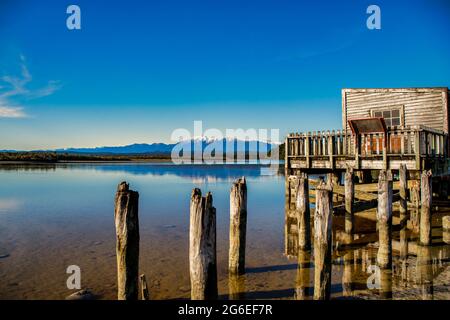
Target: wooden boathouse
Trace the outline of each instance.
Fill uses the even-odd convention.
[[[299,171],[310,172],[320,172],[343,171],[349,168],[359,171],[389,169],[398,170],[401,164],[405,164],[408,170],[419,171],[432,168],[434,176],[448,173],[448,135],[449,125],[448,88],[439,88],[372,89],[342,89],[342,130],[315,131],[304,133],[290,133],[286,139],[286,151],[285,166],[287,175],[294,174]]]
[[[410,207],[415,210],[413,225],[420,224],[419,209],[426,219],[421,218],[424,225],[421,229],[421,243],[431,245],[431,234],[429,222],[431,218],[431,199],[433,192],[448,203],[449,145],[449,91],[447,87],[434,87],[432,88],[414,88],[342,89],[342,129],[321,131],[290,133],[285,140],[286,210],[285,253],[289,256],[297,256],[296,251],[309,241],[309,218],[305,220],[305,215],[309,217],[309,196],[314,203],[314,193],[309,187],[315,188],[318,183],[310,176],[325,174],[333,181],[333,215],[345,214],[345,234],[354,234],[353,214],[375,208],[386,216],[392,227],[392,203],[400,200],[400,213],[405,217]],[[363,185],[377,179],[379,184]],[[441,183],[435,183],[437,189],[432,191],[432,181]],[[393,189],[399,190],[393,194]]]

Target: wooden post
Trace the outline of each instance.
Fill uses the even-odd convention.
[[[443,241],[448,244],[450,244],[450,216],[444,216],[443,218],[442,216],[442,221],[443,237]]]
[[[296,199],[297,223],[298,235],[298,250],[310,250],[311,246],[310,219],[309,192],[308,174],[304,173],[301,173],[297,181],[298,181]]]
[[[406,220],[402,226],[401,224],[400,233],[400,239],[399,243],[400,245],[399,252],[400,260],[402,261],[406,261],[408,254],[408,248],[407,227]]]
[[[334,161],[334,137],[335,139],[334,129],[331,135],[330,134],[329,130],[327,133],[327,139],[328,145],[327,152],[329,157],[330,167],[333,170],[335,166]]]
[[[305,300],[308,295],[309,284],[310,278],[310,251],[304,250],[298,250],[298,260],[296,280],[295,297],[296,300]]]
[[[116,251],[118,279],[118,300],[138,300],[138,277],[139,255],[139,232],[138,205],[139,193],[128,189],[129,185],[125,182],[121,182],[118,186],[117,192],[115,198],[115,217],[116,239]]]
[[[290,140],[288,135],[285,139],[285,171],[286,177],[288,172],[289,167],[289,163],[290,149]]]
[[[332,175],[331,173],[333,185],[339,186],[340,184],[341,177],[340,173],[333,171]],[[334,193],[333,196],[333,201],[334,203],[339,201],[339,195],[338,193]]]
[[[314,217],[314,262],[315,266],[314,291],[314,300],[324,300],[330,298],[331,282],[331,266],[332,244],[332,214],[333,210],[332,195],[333,186],[330,178],[326,184],[321,177],[316,188],[316,205]]]
[[[141,293],[141,299],[144,300],[149,300],[149,292],[146,280],[145,274],[141,274],[143,275],[140,275],[140,279]]]
[[[383,135],[384,139],[383,140],[382,152],[383,151],[382,155],[383,163],[383,169],[385,169],[385,171],[388,167],[387,151],[387,147],[389,142],[389,133],[387,132],[386,131]]]
[[[217,285],[216,245],[216,210],[212,204],[212,196],[209,192],[206,197],[202,197],[200,189],[195,188],[192,192],[190,206],[189,260],[190,264],[191,296],[191,300],[210,300],[217,299],[218,292]]]
[[[400,258],[402,263],[406,262],[408,251],[407,226],[407,192],[408,188],[407,177],[407,168],[405,164],[401,164],[399,170],[400,199],[400,210],[399,208],[400,216]]]
[[[230,192],[230,236],[229,259],[229,272],[232,274],[238,274],[240,275],[245,273],[245,257],[246,237],[247,215],[247,189],[245,177],[240,178],[233,185]]]
[[[360,168],[360,139],[358,134],[355,134],[354,139],[354,146],[355,164],[355,168],[358,169]]]
[[[399,172],[399,176],[400,184],[399,182],[400,188],[400,215],[401,217],[405,217],[407,213],[407,169],[405,164],[401,164],[400,167]]]
[[[386,171],[381,169],[379,176],[378,187],[378,197],[377,220],[379,236],[379,247],[377,257],[377,263],[380,268],[391,268],[392,262],[392,205],[393,189],[392,174],[390,170]]]
[[[421,201],[420,224],[420,245],[431,245],[432,240],[431,219],[432,195],[432,185],[431,181],[432,179],[432,175],[431,171],[424,170],[421,175]]]
[[[413,209],[411,212],[410,218],[413,232],[418,233],[419,233],[420,217],[420,181],[416,180],[412,180],[411,193],[411,200],[413,204]]]
[[[421,134],[420,131],[415,131],[414,136],[414,144],[415,162],[415,169],[419,171],[421,170],[421,157],[420,138]]]
[[[353,213],[354,195],[354,175],[352,169],[348,169],[345,174],[344,188],[345,190],[345,232],[351,235],[354,231],[354,217]]]
[[[310,148],[311,142],[311,132],[309,132],[306,134],[305,141],[305,152],[306,168],[309,168],[310,166],[310,158],[311,152]]]

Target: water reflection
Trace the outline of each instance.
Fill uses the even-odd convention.
[[[0,198],[0,213],[6,213],[12,211],[18,211],[22,204],[22,201],[19,200],[14,198]]]
[[[248,178],[260,178],[266,176],[281,175],[282,173],[279,168],[254,164],[241,164],[209,165],[198,164],[186,165],[175,165],[170,162],[164,163],[141,163],[131,162],[129,163],[82,163],[78,164],[74,163],[42,164],[0,164],[0,171],[33,172],[53,172],[57,170],[68,170],[72,169],[81,170],[89,170],[99,172],[123,174],[162,176],[172,175],[172,176],[191,179],[195,183],[234,181],[236,176],[244,176]]]
[[[419,286],[421,290],[422,300],[433,300],[433,263],[431,251],[431,248],[427,246],[422,246],[418,245],[417,248],[416,271],[416,282]]]
[[[343,290],[342,295],[350,298],[353,294],[354,286],[353,279],[353,275],[354,271],[355,260],[358,261],[360,257],[354,255],[359,251],[355,250],[355,251],[348,250],[343,256],[343,264],[342,287]],[[349,239],[348,243],[351,244],[353,239],[352,235],[349,235]]]
[[[450,259],[450,248],[449,241],[450,235],[439,226],[434,225],[433,230],[434,239],[433,246],[422,246],[418,244],[417,223],[417,209],[413,205],[406,214],[400,215],[398,211],[394,210],[395,222],[392,235],[392,267],[387,269],[377,268],[378,234],[375,228],[376,215],[374,211],[372,218],[356,216],[355,221],[358,228],[354,234],[347,234],[344,230],[344,217],[338,216],[333,217],[333,249],[332,260],[333,268],[332,299],[365,299],[369,298],[382,299],[421,299],[428,300],[435,299],[435,285],[444,286],[448,285],[448,263]],[[285,244],[284,253],[288,259],[297,258],[297,270],[295,280],[295,292],[294,299],[304,300],[312,298],[315,279],[311,275],[315,267],[313,253],[315,248],[310,252],[299,249],[299,238],[295,199],[296,192],[294,179],[288,177],[286,181],[285,206]],[[446,273],[436,285],[436,279],[444,272]],[[449,214],[437,212],[436,215]]]
[[[117,297],[115,264],[114,207],[114,193],[119,182],[125,180],[140,193],[139,202],[142,255],[140,259],[141,270],[148,275],[152,299],[189,298],[189,273],[186,244],[189,236],[189,196],[194,186],[213,192],[217,215],[217,242],[218,260],[225,265],[228,259],[229,209],[230,182],[244,175],[248,179],[249,189],[248,208],[249,212],[247,264],[255,268],[262,266],[283,266],[284,258],[280,253],[284,235],[283,188],[284,179],[279,176],[264,176],[259,165],[246,165],[205,166],[201,165],[181,166],[139,163],[125,164],[82,164],[25,165],[0,165],[0,268],[0,299],[64,299],[67,294],[65,270],[69,264],[78,264],[84,271],[83,282],[100,295],[102,299],[113,299]],[[218,273],[220,290],[237,298],[284,298],[293,292],[293,283],[280,289],[280,283],[289,282],[284,279],[271,280],[263,271],[246,282],[234,281],[226,282],[228,275],[223,269]],[[285,271],[294,274],[294,266]]]
[[[311,294],[310,289],[312,289],[310,286],[310,278],[311,280],[310,274],[312,269],[311,262],[311,252],[306,250],[298,250],[298,257],[297,262],[298,264],[297,269],[295,290],[295,294],[294,298],[298,300],[306,300]]]
[[[245,276],[241,275],[231,274],[230,272],[228,280],[229,292],[229,300],[244,300],[246,296],[245,291],[246,293],[245,282]]]

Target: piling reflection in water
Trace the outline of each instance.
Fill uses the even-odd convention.
[[[246,298],[245,291],[246,291],[245,282],[245,275],[239,275],[231,273],[230,272],[228,280],[229,294],[229,300],[242,300]]]
[[[448,265],[450,254],[449,236],[439,223],[441,218],[436,219],[433,228],[433,246],[426,246],[420,245],[419,232],[415,229],[419,225],[416,220],[414,200],[405,211],[400,213],[396,204],[393,209],[392,232],[392,249],[387,251],[390,256],[383,257],[388,261],[392,260],[391,266],[377,269],[376,273],[370,271],[378,267],[377,256],[379,252],[379,235],[375,228],[376,214],[374,210],[362,216],[355,215],[355,229],[353,234],[345,233],[345,216],[334,216],[332,228],[332,249],[333,281],[331,285],[331,298],[352,299],[366,299],[370,297],[377,299],[445,299],[450,297],[442,293],[446,288],[448,276]],[[286,187],[292,186],[290,199],[286,198],[285,227],[285,255],[290,259],[296,258],[297,264],[294,299],[303,300],[313,298],[313,289],[317,284],[312,274],[316,274],[314,256],[316,248],[313,246],[310,251],[301,250],[299,243],[298,223],[295,204],[297,191],[293,182]],[[315,229],[311,223],[311,239],[314,239]],[[311,220],[314,216],[314,208],[311,207]],[[441,292],[440,297],[436,298],[436,291]]]
[[[379,290],[380,298],[383,299],[392,299],[393,294],[392,293],[392,270],[390,269],[383,269],[381,268],[379,272],[380,279],[379,282],[380,289]]]
[[[306,300],[310,295],[310,283],[311,261],[311,252],[306,250],[298,250],[298,264],[296,277],[295,294],[295,299],[300,300]]]
[[[353,279],[354,267],[357,263],[359,259],[358,250],[353,251],[349,249],[343,256],[343,263],[342,286],[342,295],[348,297],[352,296],[354,288]],[[353,236],[347,234],[348,240],[347,238],[347,243],[350,244],[353,242]]]
[[[423,246],[419,245],[417,248],[416,271],[416,282],[419,286],[421,290],[422,300],[433,300],[433,263],[431,251],[431,247],[427,246]]]

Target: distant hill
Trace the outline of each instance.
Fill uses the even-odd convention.
[[[171,151],[177,144],[154,143],[150,144],[143,143],[121,146],[105,146],[90,148],[69,148],[50,150],[33,150],[33,152],[47,152],[66,153],[79,154],[102,155],[137,155],[148,154],[170,155]],[[265,143],[260,141],[242,141],[234,139],[210,140],[212,139],[197,139],[195,140],[188,140],[183,142],[177,147],[187,149],[189,148],[194,149],[194,144],[201,145],[202,150],[214,143],[214,149],[218,152],[223,152],[225,153],[230,150],[232,144],[236,153],[254,153],[260,151],[270,151],[274,148],[278,147],[278,145]],[[0,152],[20,152],[20,150],[1,150]]]
[[[143,143],[141,144],[134,144],[122,146],[107,146],[91,148],[70,148],[52,150],[60,153],[71,153],[94,154],[169,154],[175,145],[171,144],[158,143],[148,144]]]

